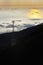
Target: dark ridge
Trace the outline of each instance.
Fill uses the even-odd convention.
[[[0,59],[3,63],[3,60],[5,64],[21,64],[21,63],[24,64],[22,63],[27,64],[38,64],[36,63],[40,64],[38,63],[43,64],[43,59],[42,61],[43,57],[43,24],[39,24],[41,25],[34,26],[23,30],[19,32],[14,32],[8,33],[0,34]],[[6,63],[5,62],[6,59]]]

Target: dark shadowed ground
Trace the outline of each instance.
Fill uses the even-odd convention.
[[[39,64],[40,63],[40,64],[43,64],[43,24],[41,24],[37,26],[34,26],[35,27],[28,28],[19,32],[6,33],[6,34],[2,34],[0,35],[0,63],[2,61],[3,64],[5,63],[5,64],[21,64],[21,63],[23,64],[24,63],[24,64],[37,64],[37,63]],[[3,61],[5,62],[3,63]],[[6,62],[5,61],[6,61]]]

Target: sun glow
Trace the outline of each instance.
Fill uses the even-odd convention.
[[[28,15],[29,18],[32,19],[41,19],[42,17],[42,16],[39,10],[37,9],[32,9]]]

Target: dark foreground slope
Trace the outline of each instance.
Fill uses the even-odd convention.
[[[40,25],[29,28],[26,29],[19,32],[16,32],[12,33],[14,32],[10,33],[2,34],[0,36],[0,61],[2,61],[3,62],[4,60],[4,64],[6,59],[6,64],[16,64],[14,63],[18,64],[22,64],[20,63],[24,64],[22,63],[26,64],[24,63],[29,64],[37,64],[37,61],[39,65],[39,63],[42,64],[43,64],[42,61],[43,63],[43,24],[40,24]]]

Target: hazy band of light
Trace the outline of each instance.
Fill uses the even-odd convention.
[[[0,1],[0,7],[8,7],[12,8],[10,7],[19,8],[43,8],[43,2],[39,2],[35,3],[31,2],[7,2],[1,3]]]

